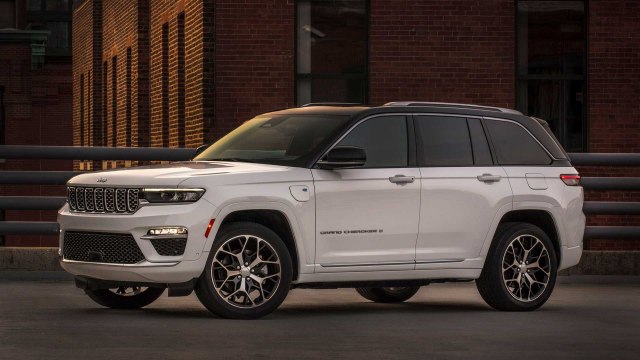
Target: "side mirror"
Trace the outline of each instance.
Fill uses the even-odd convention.
[[[195,155],[197,156],[198,155],[208,148],[211,144],[205,144],[196,148],[196,149]]]
[[[350,168],[362,166],[366,163],[366,154],[364,149],[358,147],[346,146],[339,146],[341,147],[336,147],[329,151],[325,157],[317,162],[318,166],[323,169]]]

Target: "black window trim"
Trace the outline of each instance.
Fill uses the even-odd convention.
[[[489,138],[488,131],[485,127],[484,122],[481,117],[467,117],[467,124],[471,141],[472,151],[473,156],[474,166],[479,167],[488,167],[499,166],[497,160],[494,150],[491,145],[491,142]],[[482,133],[484,136],[483,138],[489,150],[489,154],[491,158],[491,164],[477,164],[478,161],[476,157],[475,147],[474,136],[471,131],[470,120],[476,120],[479,122]],[[477,139],[475,140],[482,141],[481,139]]]
[[[528,129],[519,123],[515,121],[507,119],[501,118],[487,117],[483,116],[482,118],[483,128],[487,137],[492,154],[494,158],[494,163],[499,166],[522,166],[539,167],[552,166],[559,163],[563,164],[567,161],[563,159],[558,159],[553,156],[550,152]],[[530,137],[534,139],[537,144],[542,148],[551,161],[547,164],[500,164],[497,158],[497,151],[490,133],[485,122],[490,120],[508,122],[513,123],[525,130]]]
[[[419,167],[416,160],[417,151],[416,138],[413,121],[413,114],[407,113],[383,113],[366,116],[352,124],[336,138],[326,150],[322,152],[320,156],[313,162],[312,169],[320,169],[317,162],[323,159],[335,147],[359,125],[371,119],[381,117],[396,117],[401,116],[405,118],[405,120],[407,131],[407,166],[383,167],[365,168],[359,167],[349,168],[352,169],[364,170],[383,169],[392,169],[415,168]]]

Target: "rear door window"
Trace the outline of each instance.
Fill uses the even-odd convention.
[[[551,163],[551,159],[538,142],[524,128],[517,124],[509,121],[486,120],[486,124],[493,144],[495,149],[498,163],[502,165],[547,165]]]
[[[428,166],[432,167],[445,166],[473,166],[473,155],[471,142],[466,118],[458,117],[432,116],[416,116],[415,120],[416,131],[420,150],[418,154],[418,159],[420,166]]]

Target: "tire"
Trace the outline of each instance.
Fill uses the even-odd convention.
[[[164,292],[165,288],[151,288],[129,287],[120,287],[115,289],[85,290],[85,293],[94,301],[102,306],[114,309],[137,309],[149,305],[159,298]]]
[[[213,244],[204,271],[197,283],[195,291],[200,301],[209,311],[223,318],[244,319],[253,319],[262,317],[271,313],[285,300],[291,284],[293,271],[291,257],[285,244],[277,234],[265,226],[248,222],[234,222],[223,226]]]
[[[398,303],[403,302],[411,298],[418,292],[420,288],[418,285],[414,287],[392,287],[370,288],[356,288],[356,291],[364,298],[377,303]]]
[[[540,308],[549,298],[555,285],[557,274],[557,255],[553,244],[548,235],[538,227],[527,223],[514,222],[501,224],[497,230],[480,276],[476,281],[476,285],[480,294],[487,304],[498,310],[507,311],[530,311]]]

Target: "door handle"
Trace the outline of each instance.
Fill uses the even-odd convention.
[[[388,178],[391,183],[402,184],[406,183],[410,183],[414,182],[415,178],[412,176],[398,175],[396,175]]]
[[[501,177],[500,175],[495,175],[487,173],[484,173],[484,174],[477,176],[477,178],[479,181],[486,182],[496,182],[500,181]]]

